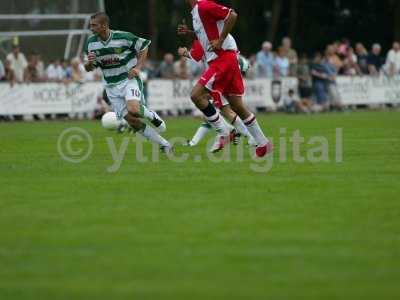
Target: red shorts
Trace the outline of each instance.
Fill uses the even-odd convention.
[[[229,104],[225,98],[218,92],[210,92],[213,103],[216,108],[220,109],[224,106],[228,104]]]
[[[233,51],[227,51],[220,54],[218,58],[214,60],[209,63],[209,68],[202,74],[201,78],[198,83],[206,88],[212,92],[216,92],[221,95],[232,96],[242,96],[244,93],[244,86],[243,79],[241,74],[237,57],[237,53]]]

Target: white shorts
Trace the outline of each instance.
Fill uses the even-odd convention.
[[[145,105],[145,101],[143,89],[143,83],[140,78],[136,77],[134,79],[128,80],[128,79],[121,82],[116,85],[108,86],[105,87],[106,92],[109,99],[111,103],[113,111],[116,113],[118,119],[124,118],[128,113],[127,107],[126,103],[133,100],[138,101],[143,105]]]

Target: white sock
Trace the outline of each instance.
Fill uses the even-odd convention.
[[[141,111],[140,112],[141,117],[148,119],[149,121],[153,121],[154,117],[154,115],[152,111],[150,110],[145,106],[141,104],[140,107]]]
[[[245,120],[243,120],[243,122],[246,126],[251,135],[252,135],[257,143],[257,145],[262,146],[266,145],[269,141],[265,136],[260,127],[253,113]]]
[[[150,141],[156,144],[167,147],[170,147],[170,143],[161,136],[159,135],[157,131],[150,126],[146,125],[145,129],[138,132]]]
[[[221,113],[216,112],[213,116],[209,117],[206,116],[207,121],[208,121],[213,128],[215,128],[218,133],[224,135],[229,135],[229,131],[230,132],[228,125],[227,127],[227,123],[220,114]]]
[[[232,124],[237,130],[240,134],[248,138],[252,137],[247,128],[241,119],[237,116],[236,116]]]
[[[228,128],[229,132],[230,132],[235,129],[235,127],[227,121],[225,120],[227,119],[223,118],[223,122],[224,122],[226,127]]]
[[[125,119],[121,119],[120,121],[120,125],[127,126],[129,126],[129,124]]]
[[[190,143],[191,146],[194,146],[198,144],[210,130],[211,129],[211,125],[207,123],[203,123],[197,130],[195,134],[189,143]]]

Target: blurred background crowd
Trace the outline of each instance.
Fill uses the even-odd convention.
[[[302,86],[311,87],[313,80],[333,80],[337,75],[354,76],[362,76],[366,75],[375,76],[383,75],[392,76],[400,74],[400,42],[393,42],[392,48],[384,54],[381,46],[378,42],[367,46],[360,42],[353,44],[346,38],[327,45],[324,52],[316,52],[311,56],[304,54],[299,55],[292,43],[290,38],[284,37],[280,45],[275,47],[270,41],[263,42],[258,52],[250,54],[247,58],[251,67],[245,75],[248,79],[265,78],[278,78],[290,76],[298,78]],[[11,52],[7,55],[5,61],[0,60],[0,80],[10,82],[10,84],[36,82],[67,82],[76,81],[80,82],[101,80],[101,71],[90,73],[85,72],[83,65],[83,57],[76,57],[70,60],[58,59],[44,63],[40,53],[33,52],[29,49],[25,51],[15,44]],[[161,61],[149,59],[143,73],[145,79],[159,78],[168,79],[194,79],[202,73],[204,65],[183,57],[179,58],[175,53],[165,53]]]
[[[316,52],[311,56],[304,54],[298,54],[290,38],[284,37],[279,45],[275,46],[270,41],[264,41],[257,52],[248,56],[249,69],[244,76],[248,79],[277,79],[290,76],[298,79],[298,91],[290,91],[289,95],[285,95],[287,110],[301,112],[329,110],[333,107],[340,108],[340,100],[336,87],[336,79],[338,75],[345,76],[394,76],[400,74],[400,42],[393,42],[392,48],[384,54],[380,44],[365,45],[361,42],[353,43],[345,38],[328,44],[323,52]],[[28,50],[27,56],[18,45],[14,45],[4,61],[0,61],[0,80],[8,82],[12,85],[23,83],[48,82],[62,82],[60,83],[99,81],[102,77],[100,69],[89,73],[84,70],[83,57],[76,57],[70,60],[57,59],[45,64],[40,54]],[[205,70],[203,65],[187,58],[178,56],[173,53],[165,53],[161,61],[149,59],[141,74],[144,81],[155,78],[173,80],[177,79],[194,80]],[[297,97],[299,101],[292,99]]]

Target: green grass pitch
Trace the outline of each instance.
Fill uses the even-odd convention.
[[[259,115],[259,122],[276,143],[273,168],[267,173],[256,173],[249,167],[254,163],[246,151],[244,159],[215,163],[205,158],[200,162],[190,159],[183,163],[173,162],[161,155],[159,162],[136,162],[134,144],[130,142],[120,168],[112,174],[106,170],[114,164],[105,137],[113,137],[118,150],[126,135],[117,135],[102,129],[99,122],[0,123],[0,299],[8,300],[167,299],[271,299],[275,300],[300,299],[400,299],[400,112],[362,112],[305,116]],[[70,127],[81,127],[93,137],[93,151],[86,161],[76,165],[62,160],[57,150],[57,140],[62,131]],[[294,162],[289,139],[297,128],[307,141],[314,136],[324,136],[329,143],[329,162]],[[190,137],[200,121],[190,118],[167,119],[167,137]],[[335,128],[343,128],[343,163],[335,162]],[[191,149],[176,147],[176,153],[181,156],[186,150],[191,157],[205,156],[205,142],[200,147]],[[279,137],[287,140],[287,162],[279,161]],[[84,145],[84,141],[72,140],[71,146],[74,151]],[[310,148],[306,143],[301,152],[304,156]],[[150,154],[151,146],[145,145],[144,154]],[[231,148],[231,158],[236,157],[237,149]],[[282,135],[280,128],[286,128],[286,135]]]

